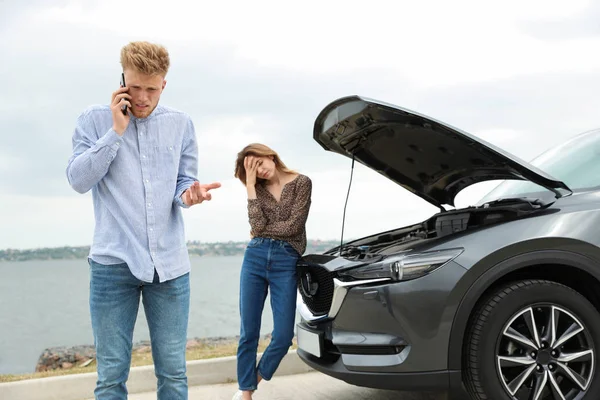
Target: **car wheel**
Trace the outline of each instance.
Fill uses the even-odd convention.
[[[513,399],[518,400],[600,400],[600,380],[595,379],[597,351],[600,341],[600,315],[594,306],[583,296],[571,288],[555,282],[540,280],[525,280],[509,284],[496,291],[481,304],[470,322],[465,347],[465,385],[472,399],[487,400]]]

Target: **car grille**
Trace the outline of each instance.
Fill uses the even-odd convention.
[[[316,265],[312,265],[300,264],[297,269],[298,275],[298,289],[304,302],[310,311],[315,316],[319,316],[326,315],[329,311],[331,306],[334,290],[334,286],[333,279],[335,275],[333,272],[329,272],[326,268]],[[315,294],[307,293],[306,287],[308,275],[310,275],[310,282],[317,285]],[[305,287],[303,290],[303,284]]]

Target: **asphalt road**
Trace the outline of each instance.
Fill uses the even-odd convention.
[[[357,387],[317,372],[311,373],[274,377],[272,381],[260,383],[259,390],[253,395],[253,400],[328,400],[332,399],[339,400],[349,399],[354,400],[447,400],[446,394],[432,394],[408,392],[401,392],[378,390]],[[226,384],[190,387],[189,392],[189,400],[230,400],[237,389],[237,384]],[[156,393],[146,393],[142,394],[134,394],[129,396],[129,400],[156,400]]]

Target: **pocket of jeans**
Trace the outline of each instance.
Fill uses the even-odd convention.
[[[288,243],[286,241],[283,245],[283,248],[284,250],[289,256],[297,258],[300,258],[300,255],[296,249]]]
[[[262,242],[263,241],[259,238],[253,238],[248,242],[247,247],[247,248],[251,248],[259,246]]]
[[[102,269],[106,269],[108,266],[104,264],[99,263],[90,258],[88,258],[88,263],[91,269],[97,269],[95,270]]]

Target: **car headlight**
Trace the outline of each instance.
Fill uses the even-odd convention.
[[[404,281],[418,278],[434,271],[455,258],[462,253],[465,249],[459,248],[436,251],[391,256],[381,261],[344,271],[339,273],[340,278],[352,278],[360,280],[383,278],[387,278],[396,281]]]

